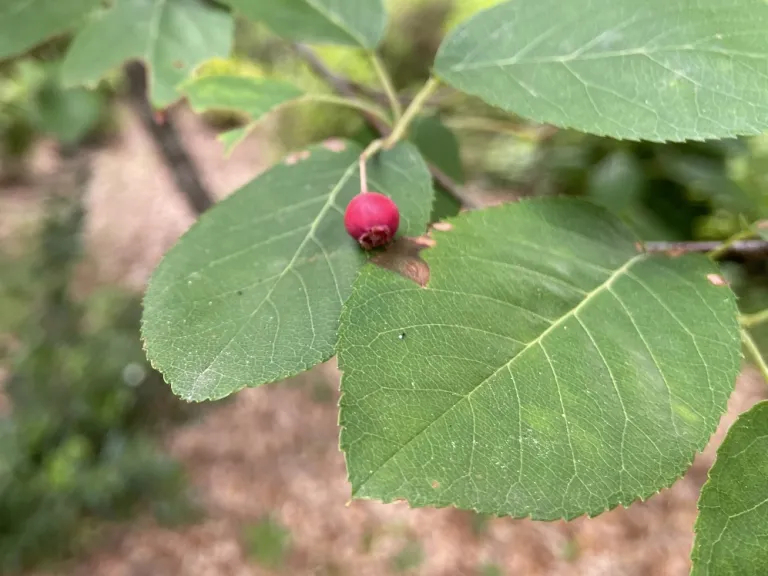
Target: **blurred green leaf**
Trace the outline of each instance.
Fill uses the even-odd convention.
[[[459,143],[454,133],[445,126],[438,115],[419,117],[412,123],[409,134],[409,140],[416,145],[426,160],[436,166],[453,180],[459,183],[464,183],[465,179],[464,171],[461,159]]]
[[[286,557],[289,551],[290,541],[290,532],[274,519],[268,517],[262,519],[256,523],[245,526],[243,530],[243,537],[248,555],[261,565],[271,569],[279,569],[284,565]]]
[[[356,45],[368,49],[374,49],[382,38],[386,27],[387,16],[382,0],[286,0],[276,1],[224,0],[231,6],[248,18],[264,22],[277,34],[294,41],[324,44]]]
[[[337,349],[342,378],[340,406],[341,446],[345,453],[353,498],[406,499],[413,506],[452,506],[492,514],[549,519],[592,515],[654,494],[680,477],[717,427],[739,369],[741,351],[735,299],[728,286],[715,286],[706,277],[718,268],[701,254],[671,258],[639,252],[633,234],[603,209],[575,199],[553,198],[524,201],[454,217],[452,231],[433,231],[437,245],[420,253],[431,270],[427,287],[371,265],[364,267],[343,309]]]
[[[303,92],[291,84],[278,80],[232,75],[211,75],[197,78],[183,85],[182,89],[194,110],[200,113],[213,110],[227,110],[244,112],[254,121],[258,119],[279,105],[302,96]]]
[[[768,573],[768,547],[765,542],[768,531],[768,422],[768,401],[759,403],[740,416],[732,426],[717,453],[717,458],[709,473],[709,478],[702,490],[698,505],[699,513],[695,527],[695,540],[692,555],[693,567],[691,576],[761,576]]]
[[[259,120],[271,111],[286,103],[301,97],[303,92],[291,84],[280,80],[266,79],[249,76],[225,75],[208,75],[193,80],[183,85],[181,89],[188,98],[190,105],[198,113],[216,110],[221,110],[241,112],[247,115],[250,123],[246,126],[227,131],[219,137],[228,153],[242,140]]]
[[[623,216],[637,206],[640,202],[645,183],[645,175],[641,164],[634,155],[624,150],[617,150],[607,156],[590,171],[588,185],[587,194],[590,198],[614,213]]]
[[[692,152],[687,153],[671,146],[658,148],[656,161],[666,176],[712,202],[715,207],[723,208],[738,214],[742,214],[751,219],[755,217],[757,207],[752,200],[739,185],[734,182],[728,175],[724,157],[711,158]]]
[[[0,6],[0,60],[25,52],[53,36],[68,32],[86,20],[87,16],[99,6],[101,0],[3,0]]]
[[[397,554],[392,557],[390,563],[393,571],[400,573],[410,572],[418,568],[424,562],[424,552],[420,543],[415,541],[408,541],[400,550]]]
[[[414,143],[427,161],[435,166],[459,184],[464,184],[465,178],[458,140],[453,132],[443,124],[438,115],[418,117],[413,123],[410,130],[409,140]],[[435,201],[431,217],[431,221],[438,221],[458,214],[461,208],[461,203],[439,184],[435,182]]]
[[[437,183],[435,183],[435,199],[430,219],[433,223],[457,215],[460,211],[463,205],[454,196]]]
[[[105,110],[105,103],[102,95],[95,91],[82,88],[62,89],[53,83],[38,93],[37,104],[39,127],[42,132],[53,136],[62,143],[69,144],[74,144],[79,142],[97,126]]]
[[[485,564],[480,567],[478,576],[503,576],[503,571],[498,565],[494,564]]]
[[[62,78],[65,85],[95,85],[105,74],[129,60],[141,58],[148,66],[150,96],[153,104],[160,108],[170,105],[180,97],[177,87],[200,63],[215,57],[226,57],[230,52],[234,31],[233,18],[226,10],[207,0],[120,0],[76,34],[63,63]]]
[[[768,47],[763,34],[768,24],[768,5],[762,0],[644,0],[592,0],[589,4],[556,0],[513,0],[482,12],[455,28],[442,44],[435,62],[435,73],[452,86],[506,110],[540,122],[623,139],[665,141],[717,139],[742,134],[758,134],[768,128]]]
[[[143,335],[152,364],[161,370],[176,393],[187,400],[219,399],[243,388],[280,380],[308,369],[333,356],[340,311],[366,255],[344,229],[343,216],[347,204],[360,190],[358,164],[362,149],[351,142],[340,141],[331,145],[318,145],[295,155],[268,171],[207,212],[165,257],[151,278],[144,302]],[[395,199],[401,211],[400,235],[417,236],[425,232],[433,199],[431,175],[414,145],[402,143],[368,161],[368,180],[372,188]]]
[[[655,240],[670,240],[677,239],[672,231],[656,218],[654,214],[644,205],[644,195],[646,187],[646,176],[642,165],[634,155],[624,150],[618,150],[608,155],[589,171],[586,194],[591,199],[623,219],[641,239],[648,241]]]

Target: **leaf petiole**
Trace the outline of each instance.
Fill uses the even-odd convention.
[[[768,383],[768,365],[762,356],[758,347],[749,333],[747,329],[741,329],[741,338],[754,363],[761,373],[766,382]]]
[[[440,83],[439,79],[435,77],[431,77],[416,95],[411,103],[405,111],[402,117],[395,125],[392,131],[384,142],[384,148],[389,149],[405,135],[409,126],[424,106],[430,97],[437,89]]]
[[[742,326],[746,328],[755,326],[763,323],[768,321],[768,308],[759,312],[751,314],[747,314],[741,315],[739,319]]]
[[[360,184],[360,192],[364,193],[368,191],[367,180],[367,160],[380,150],[383,145],[383,140],[378,139],[371,142],[361,154],[359,158]]]
[[[376,52],[372,50],[369,54],[374,68],[390,104],[395,122],[399,121],[403,115],[402,105],[399,99],[391,76]]]

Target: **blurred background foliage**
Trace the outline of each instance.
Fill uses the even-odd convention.
[[[19,243],[21,250],[0,246],[0,369],[8,373],[0,392],[0,573],[9,573],[45,559],[66,556],[86,545],[103,524],[149,509],[162,521],[175,522],[195,516],[181,468],[164,453],[157,440],[159,431],[190,416],[188,408],[176,401],[160,376],[147,365],[139,339],[140,296],[115,287],[103,287],[76,298],[71,280],[81,258],[79,242],[83,213],[81,191],[71,190],[49,197],[40,231]],[[415,124],[410,136],[429,159],[459,183],[523,195],[566,194],[588,197],[617,213],[645,240],[723,240],[743,229],[746,223],[768,218],[768,135],[747,139],[669,144],[618,141],[538,126],[492,109],[478,100],[441,89],[427,115]],[[25,180],[30,156],[39,140],[55,141],[62,154],[108,143],[120,133],[116,110],[124,87],[119,71],[95,88],[66,88],[60,84],[57,70],[68,41],[65,37],[35,50],[32,54],[0,64],[0,184]],[[413,94],[428,75],[430,64],[446,31],[472,13],[502,0],[387,0],[393,18],[380,54],[403,95]],[[331,90],[313,75],[287,44],[262,26],[240,20],[233,59],[211,64],[216,69],[283,78],[312,93]],[[284,108],[274,116],[271,131],[278,155],[324,138],[344,136],[365,142],[376,137],[356,112],[319,103]],[[768,268],[764,256],[731,258],[722,266],[746,313],[768,308]],[[380,90],[366,55],[344,47],[315,47],[328,67],[370,91]],[[217,132],[243,124],[237,113],[206,113],[207,123]],[[456,214],[461,207],[444,192],[435,205],[435,218]],[[768,352],[768,324],[754,329],[762,349]],[[276,550],[287,545],[278,530],[271,530]],[[259,541],[264,527],[253,529]],[[421,556],[411,549],[406,559]]]
[[[42,138],[53,138],[65,147],[90,144],[100,144],[114,134],[117,128],[114,117],[110,113],[110,103],[114,98],[118,80],[114,78],[104,82],[96,89],[62,87],[59,77],[59,69],[62,51],[57,45],[28,57],[20,58],[0,65],[0,181],[11,182],[23,180],[27,172],[27,159],[35,144]]]
[[[156,436],[169,424],[181,422],[191,414],[187,405],[177,402],[159,374],[147,364],[138,336],[141,308],[139,296],[114,287],[101,287],[78,299],[73,293],[73,276],[81,258],[79,241],[83,215],[81,195],[73,189],[47,197],[43,225],[15,250],[0,250],[0,366],[8,373],[0,392],[0,511],[0,574],[10,574],[45,561],[68,557],[94,540],[109,522],[130,517],[143,510],[153,513],[160,522],[176,523],[195,517],[196,510],[180,466],[163,453]]]

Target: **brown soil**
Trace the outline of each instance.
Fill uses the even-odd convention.
[[[767,394],[759,375],[748,369],[739,380],[727,413],[709,447],[684,478],[652,498],[592,519],[580,518],[573,522],[538,523],[526,520],[494,519],[481,523],[470,514],[448,509],[410,509],[404,504],[385,505],[357,500],[348,506],[349,495],[343,458],[338,449],[336,394],[338,375],[333,365],[324,365],[294,381],[239,393],[235,399],[211,410],[202,421],[173,431],[166,440],[170,451],[185,464],[207,514],[203,522],[172,531],[142,519],[120,533],[117,538],[77,564],[55,573],[81,576],[257,576],[273,574],[248,557],[242,538],[242,526],[271,514],[290,531],[291,550],[282,573],[297,575],[393,575],[392,559],[408,542],[421,545],[424,561],[412,572],[426,576],[475,575],[484,563],[497,564],[506,575],[687,576],[698,493],[724,433],[736,416]],[[193,220],[152,146],[133,118],[125,113],[121,142],[95,154],[95,171],[89,194],[88,242],[92,256],[90,280],[119,281],[140,289],[163,253]],[[267,161],[263,137],[255,136],[226,161],[211,134],[192,115],[182,114],[180,125],[212,188],[222,194],[249,180]]]

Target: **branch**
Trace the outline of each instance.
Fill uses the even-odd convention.
[[[179,191],[196,214],[202,214],[215,203],[213,196],[203,183],[198,169],[192,158],[185,148],[174,125],[168,115],[161,121],[156,121],[155,112],[147,97],[147,84],[144,66],[136,61],[126,64],[125,70],[128,82],[130,97],[144,127],[151,137],[166,165],[170,169]]]
[[[316,75],[322,79],[340,95],[347,97],[354,97],[358,95],[355,85],[346,78],[331,71],[319,58],[310,47],[300,44],[295,44],[294,48],[296,52]],[[429,164],[429,169],[434,180],[450,194],[468,208],[478,209],[482,207],[481,203],[466,192],[464,188],[433,164]],[[391,131],[390,127],[373,115],[364,112],[363,114],[367,122],[384,138],[390,135]],[[408,103],[413,100],[409,98]]]
[[[484,204],[472,195],[468,193],[464,187],[456,182],[449,176],[437,167],[433,165],[429,165],[430,172],[435,181],[465,207],[471,209],[480,209],[484,207]]]
[[[647,252],[664,252],[672,254],[695,253],[705,253],[714,252],[722,248],[725,243],[720,241],[701,241],[697,242],[649,242],[643,243]],[[718,253],[718,257],[735,254],[768,255],[768,241],[762,240],[742,240],[731,243],[722,253]]]

